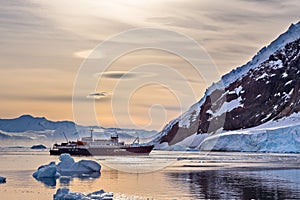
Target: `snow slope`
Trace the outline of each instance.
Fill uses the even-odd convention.
[[[214,91],[218,89],[222,91],[227,86],[228,86],[235,81],[242,78],[249,70],[258,67],[262,63],[267,60],[270,56],[283,47],[287,44],[300,38],[300,21],[296,24],[292,24],[286,32],[282,34],[268,46],[262,48],[248,63],[233,70],[227,74],[222,77],[220,81],[211,85],[206,91],[204,95],[199,102],[190,107],[190,109],[177,118],[173,120],[161,131],[161,135],[165,134],[171,129],[174,124],[178,122],[180,127],[190,127],[190,124],[196,120],[196,116],[199,114],[201,105],[205,102],[206,98]],[[238,93],[242,91],[242,88],[235,88],[238,89],[234,92]],[[243,106],[235,102],[234,106]]]
[[[221,134],[219,136],[208,136],[202,143],[201,149],[205,150],[212,149],[212,144],[217,143],[216,150],[222,150],[226,139],[228,143],[233,140],[237,140],[236,144],[223,150],[237,150],[242,151],[242,145],[238,145],[242,139],[254,143],[254,135],[252,139],[249,135],[255,133],[257,137],[267,137],[266,145],[260,142],[261,148],[245,147],[246,151],[266,151],[269,147],[269,151],[282,152],[286,152],[278,147],[293,143],[288,151],[294,152],[298,152],[297,141],[298,127],[296,122],[286,121],[283,123],[290,123],[290,127],[280,127],[278,123],[284,122],[275,120],[288,116],[294,112],[300,112],[299,99],[299,58],[300,46],[299,42],[300,34],[300,21],[296,25],[292,24],[287,31],[281,35],[269,45],[263,48],[246,64],[233,70],[229,73],[223,76],[220,81],[211,85],[206,91],[202,99],[191,107],[190,109],[177,118],[171,121],[152,142],[156,144],[156,148],[163,149],[180,150],[195,146],[196,140],[200,141],[204,138],[197,135]],[[271,138],[277,134],[277,138],[286,139],[286,143],[280,143],[280,139]],[[277,142],[278,146],[269,144],[272,140]],[[292,133],[287,137],[282,134],[287,132]],[[221,138],[220,142],[216,143],[216,138]],[[251,127],[260,128],[255,130],[249,129]],[[249,146],[247,142],[243,146]],[[293,119],[294,114],[289,120]],[[220,143],[224,140],[224,144]]]

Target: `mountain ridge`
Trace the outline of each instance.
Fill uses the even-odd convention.
[[[93,134],[95,138],[110,138],[110,135],[116,133],[119,135],[120,139],[126,141],[130,141],[138,136],[142,140],[147,140],[147,138],[152,137],[158,133],[155,131],[151,131],[130,129],[114,128],[106,128],[99,126],[86,126],[78,125],[74,122],[65,120],[61,121],[51,121],[44,117],[36,117],[26,114],[10,119],[0,119],[0,137],[5,144],[5,140],[14,140],[19,141],[23,140],[30,141],[39,141],[44,142],[50,145],[54,142],[65,141],[65,136],[70,140],[76,140],[82,137],[90,136],[90,128],[93,128],[94,130]]]
[[[296,50],[295,55],[298,60],[299,58],[300,21],[296,24],[292,24],[286,32],[282,34],[268,46],[263,48],[246,64],[239,67],[223,76],[219,82],[215,83],[207,89],[204,96],[187,111],[177,118],[173,120],[160,132],[160,136],[154,139],[153,143],[157,144],[168,143],[168,147],[174,145],[195,134],[217,134],[223,131],[227,131],[239,129],[244,129],[259,125],[274,118],[266,106],[281,106],[283,102],[278,105],[266,104],[269,102],[279,101],[279,98],[274,98],[273,89],[283,87],[289,89],[292,85],[294,88],[294,96],[297,96],[293,103],[298,106],[293,111],[299,111],[298,98],[300,98],[298,85],[300,84],[297,76],[292,73],[298,73],[299,64],[296,60],[293,67],[288,61],[292,61],[293,58],[289,58],[289,54],[293,55],[292,49]],[[289,104],[283,104],[286,105],[282,109],[282,113],[276,119],[292,114],[292,111],[287,112]],[[273,77],[269,76],[264,73],[267,68],[266,64],[270,64],[269,68],[278,73]],[[261,112],[262,116],[257,116],[251,111],[251,105],[254,111],[265,109],[265,113]],[[287,97],[291,91],[282,91],[280,98]],[[284,75],[287,80],[281,80],[278,74]],[[258,73],[258,77],[250,77],[251,73]],[[290,73],[284,74],[284,70],[295,70]],[[263,90],[263,94],[256,94],[259,89]],[[290,81],[289,76],[297,82]],[[249,123],[248,120],[251,120],[251,116],[253,121]],[[256,97],[262,97],[258,101]],[[285,55],[281,52],[286,50]],[[267,77],[271,80],[266,80]]]

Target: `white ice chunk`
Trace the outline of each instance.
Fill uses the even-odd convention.
[[[113,198],[113,193],[109,192],[110,193],[107,193],[103,190],[101,190],[88,194],[87,195],[82,193],[76,192],[72,192],[67,188],[59,188],[56,192],[53,197],[54,200],[112,200]]]
[[[37,171],[33,173],[33,177],[37,179],[46,178],[57,178],[62,175],[73,176],[71,175],[78,174],[87,174],[91,173],[96,172],[100,173],[101,167],[97,162],[90,160],[82,160],[78,162],[75,162],[73,158],[68,154],[61,154],[59,158],[60,162],[56,165],[54,161],[49,164],[40,166]]]
[[[37,178],[35,179],[48,178],[57,178],[61,175],[57,172],[57,169],[55,163],[56,162],[51,162],[50,164],[46,165],[40,166],[37,171],[33,173],[33,177]]]
[[[75,160],[69,155],[71,154],[61,154],[59,158],[60,162],[58,163],[57,168],[58,172],[66,172],[83,173],[100,172],[101,168],[100,164],[97,163],[97,162],[90,160],[82,160],[78,162],[73,161]]]
[[[60,162],[58,163],[57,167],[59,171],[63,171],[62,170],[70,168],[75,162],[73,158],[69,155],[71,154],[61,154],[59,157]]]

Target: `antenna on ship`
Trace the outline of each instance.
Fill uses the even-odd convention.
[[[139,137],[136,137],[134,141],[133,140],[132,144],[139,144],[140,142]]]
[[[93,130],[94,132],[93,128],[90,128],[90,130],[91,136],[90,136],[93,141]]]
[[[66,136],[65,132],[62,132],[68,144],[68,142],[69,142],[67,137]]]

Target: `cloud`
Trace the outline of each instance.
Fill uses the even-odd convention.
[[[72,97],[72,95],[51,95],[47,94],[41,95],[30,95],[14,94],[2,95],[0,98],[2,100],[7,100],[12,101],[18,99],[18,100],[27,101],[31,101],[46,102],[50,103],[51,102],[61,102],[71,103],[73,100],[81,102],[85,102],[91,100],[95,100],[103,102],[105,101],[105,102],[110,100],[110,94],[106,92],[102,92],[100,93],[92,93],[85,97]]]
[[[130,79],[139,78],[147,76],[151,76],[154,74],[143,72],[139,72],[121,71],[108,71],[101,73],[97,73],[96,76],[99,77],[109,79],[125,79],[123,80]]]
[[[87,97],[89,99],[96,99],[97,100],[105,98],[109,96],[110,94],[107,92],[98,92],[94,93],[90,93]]]
[[[103,58],[103,57],[100,52],[95,52],[94,49],[90,49],[86,50],[78,51],[73,54],[75,57],[87,59],[87,58],[90,59],[99,59]]]
[[[221,26],[217,26],[210,24],[204,23],[201,19],[192,17],[190,16],[170,16],[166,17],[151,17],[145,20],[148,22],[153,23],[159,23],[168,26],[180,28],[193,29],[198,29],[212,31],[221,31],[222,29],[222,27]]]

